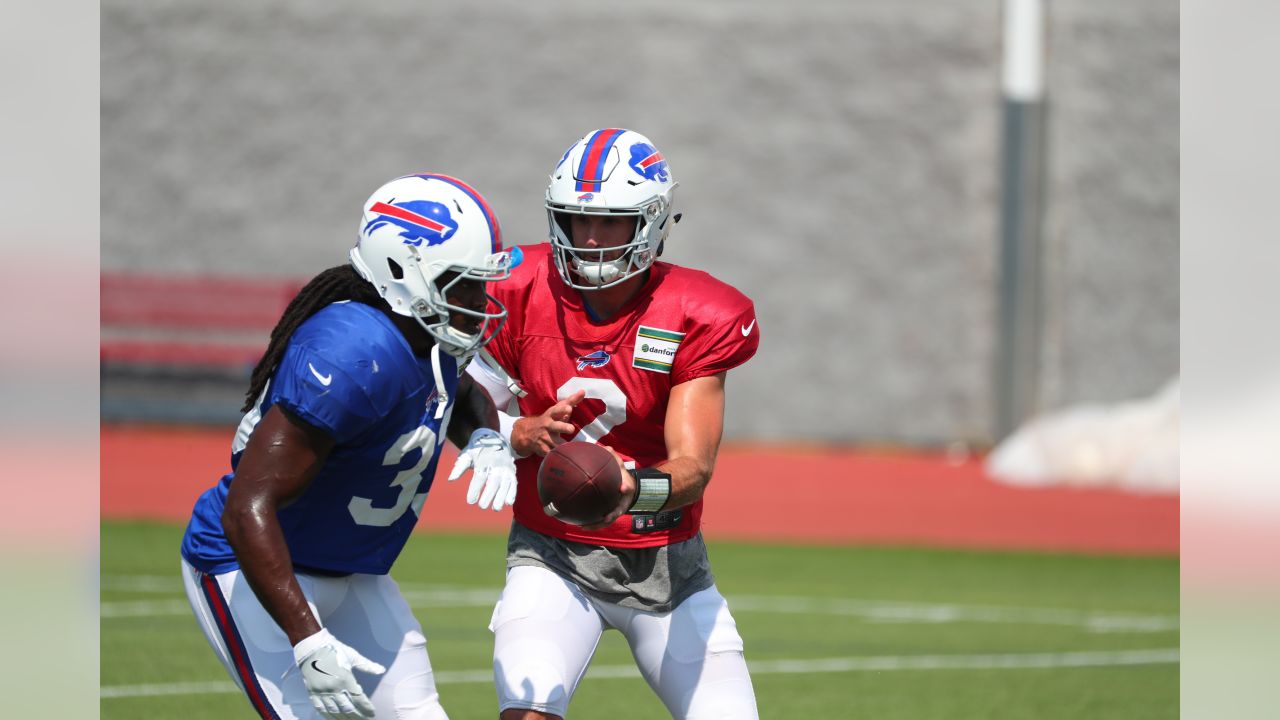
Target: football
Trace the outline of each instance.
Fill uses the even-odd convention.
[[[545,513],[559,521],[574,525],[590,525],[603,520],[617,505],[621,498],[621,471],[613,455],[607,450],[591,442],[574,441],[558,445],[543,459],[537,477],[537,490]]]

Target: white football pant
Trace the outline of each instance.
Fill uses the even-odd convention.
[[[605,629],[616,628],[626,637],[641,674],[676,720],[758,720],[754,691],[743,654],[743,643],[725,600],[714,586],[692,595],[669,613],[657,613],[635,610],[596,600],[557,574],[542,567],[522,566],[509,570],[504,591],[494,611],[490,629],[495,633],[494,674],[500,709],[525,708],[566,717],[567,708]],[[581,709],[590,717],[590,707]]]
[[[448,720],[441,706],[422,630],[394,581],[387,575],[354,574],[342,578],[300,574],[297,579],[316,618],[339,640],[388,669],[382,677],[358,672],[353,673],[376,708],[377,717],[401,720]],[[319,720],[295,662],[290,641],[261,604],[239,570],[211,576],[182,561],[182,572],[188,600],[209,644],[260,717],[272,720]]]

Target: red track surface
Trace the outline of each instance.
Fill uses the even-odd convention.
[[[954,465],[937,456],[855,451],[730,445],[722,448],[703,517],[707,537],[836,544],[883,544],[1141,554],[1176,554],[1179,550],[1179,498],[1138,495],[1112,490],[1056,488],[1030,489],[1010,487],[987,479],[976,459]],[[101,434],[101,514],[103,518],[144,518],[185,521],[196,498],[228,468],[232,430],[103,427]],[[464,503],[465,482],[450,484],[442,479],[453,459],[448,445],[438,481],[432,488],[421,525],[424,530],[505,530],[510,513],[481,511]]]

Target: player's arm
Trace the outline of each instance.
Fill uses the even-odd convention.
[[[312,482],[335,444],[330,436],[276,405],[263,416],[254,430],[236,468],[235,478],[230,487],[222,518],[223,528],[240,564],[242,573],[266,610],[294,644],[319,632],[321,627],[311,611],[294,574],[290,554],[276,513],[302,494]]]
[[[459,379],[456,399],[447,434],[448,439],[458,448],[465,448],[474,431],[484,428],[497,430],[498,426],[498,412],[488,391],[469,374],[464,373]]]
[[[620,506],[600,523],[585,529],[598,529],[609,526],[625,512],[651,512],[666,511],[692,504],[701,499],[712,475],[723,430],[725,371],[680,383],[671,389],[664,424],[664,436],[669,458],[649,470],[670,475],[669,485],[661,478],[637,481],[636,477],[624,469],[622,485],[623,496]],[[614,453],[620,464],[624,461]]]
[[[664,436],[669,458],[654,469],[671,474],[670,496],[662,509],[669,510],[692,504],[701,499],[711,479],[722,435],[724,419],[726,372],[722,372],[684,382],[672,388],[664,423]]]
[[[276,513],[309,488],[335,444],[328,434],[275,405],[260,419],[238,463],[222,517],[223,528],[240,564],[242,573],[261,603],[288,637],[304,683],[316,711],[373,718],[375,709],[352,674],[353,669],[378,675],[386,670],[335,638],[313,615],[293,571],[291,557]]]

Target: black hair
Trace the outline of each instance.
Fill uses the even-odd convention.
[[[248,412],[253,408],[277,367],[292,334],[304,321],[331,303],[344,300],[359,302],[378,308],[386,304],[371,283],[360,277],[351,265],[341,265],[324,270],[308,282],[291,300],[271,333],[269,345],[253,371],[242,412]]]

